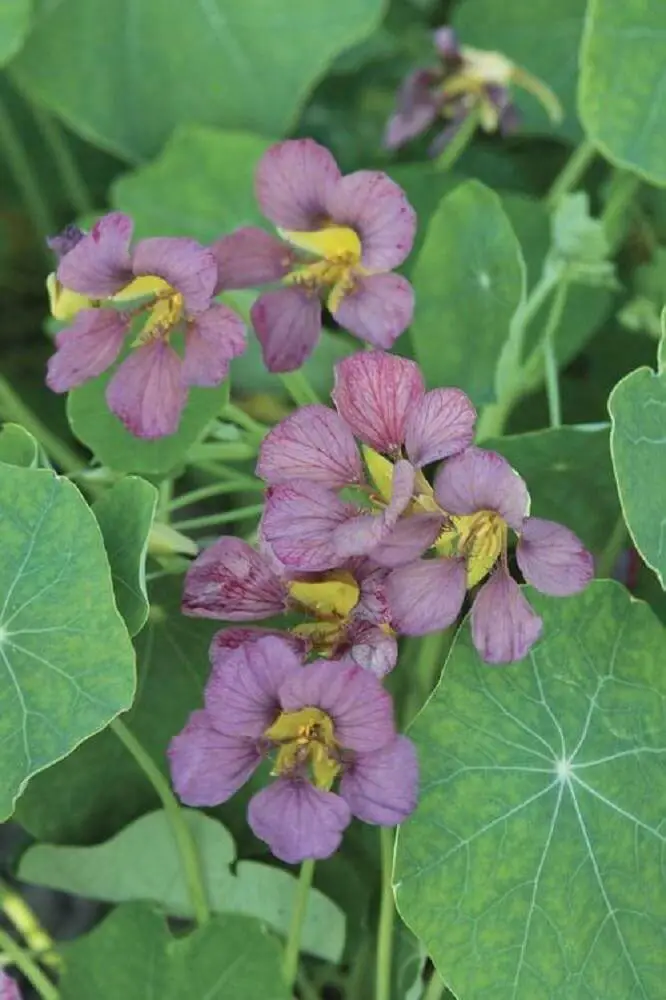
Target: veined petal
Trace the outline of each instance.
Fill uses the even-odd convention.
[[[396,666],[398,655],[398,647],[396,635],[392,631],[367,621],[352,622],[348,630],[348,638],[350,645],[348,656],[355,663],[364,669],[368,670],[376,676],[382,678]]]
[[[336,412],[325,406],[316,404],[302,407],[274,427],[262,442],[256,473],[271,485],[291,482],[294,478],[315,481],[334,489],[361,482],[363,478],[363,470],[359,452],[350,429]]]
[[[284,584],[273,571],[267,559],[240,538],[229,536],[221,538],[213,545],[201,553],[189,567],[185,580],[182,609],[185,615],[233,621],[252,621],[280,613],[286,609],[288,595]]]
[[[497,664],[508,663],[523,659],[540,636],[542,628],[542,620],[532,609],[517,583],[502,568],[498,568],[480,589],[475,598],[471,614],[471,626],[473,642],[479,654],[486,662]]]
[[[182,377],[186,385],[208,387],[217,386],[227,377],[231,361],[243,353],[246,347],[245,326],[240,317],[224,304],[214,303],[201,313],[188,326],[185,339],[185,351],[182,370]]]
[[[362,266],[372,271],[389,271],[397,267],[405,260],[412,248],[416,229],[416,214],[402,189],[383,172],[360,170],[341,178],[333,188],[327,202],[328,213],[335,224],[352,227],[360,237],[362,248]]]
[[[278,227],[294,230],[316,229],[325,221],[331,192],[341,175],[334,158],[328,150],[311,139],[304,138],[284,141],[271,146],[261,159],[257,168],[255,183],[256,196],[263,213]]]
[[[121,365],[107,386],[106,399],[109,407],[131,433],[139,437],[150,439],[170,435],[178,429],[181,413],[187,398],[187,390],[181,379],[182,360],[166,342],[156,340],[134,349]]]
[[[76,224],[70,224],[55,236],[46,238],[46,243],[50,250],[55,254],[58,262],[79,243],[86,234]]]
[[[136,276],[147,275],[158,276],[183,295],[187,315],[195,315],[207,309],[216,288],[218,271],[215,255],[196,241],[186,237],[155,237],[142,240],[137,245],[132,256],[132,269]]]
[[[483,510],[496,511],[514,531],[519,531],[529,510],[529,495],[523,480],[503,457],[496,453],[471,446],[463,452],[450,458],[439,470],[435,479],[434,488],[437,501],[447,513],[458,515],[470,514]]]
[[[112,212],[100,218],[88,233],[75,243],[61,259],[57,271],[57,278],[64,287],[95,299],[102,299],[113,295],[132,279],[129,246],[133,229],[133,223],[130,217],[120,212]]]
[[[386,826],[397,826],[416,809],[419,779],[418,764],[415,748],[410,739],[399,735],[387,746],[372,753],[356,755],[354,760],[345,772],[341,781],[340,794],[348,804],[353,815],[365,822]]]
[[[279,561],[286,567],[307,572],[336,568],[341,562],[333,542],[333,533],[336,527],[354,515],[354,508],[340,500],[335,493],[317,483],[297,480],[293,485],[282,484],[271,488],[268,492],[266,505],[261,524],[262,535]]]
[[[60,331],[56,338],[56,352],[48,361],[46,383],[52,391],[59,393],[65,392],[101,374],[113,364],[121,350],[128,327],[126,316],[109,309],[84,309],[77,314],[71,326]]]
[[[466,572],[463,560],[443,558],[420,560],[392,571],[387,582],[387,593],[392,619],[398,632],[410,635],[423,635],[446,628],[456,620],[462,608],[466,591]]]
[[[406,421],[405,444],[407,453],[413,464],[420,467],[434,461],[440,460],[461,452],[473,442],[476,412],[470,400],[463,391],[455,388],[442,388],[429,391],[410,411]]]
[[[402,566],[415,560],[434,544],[440,532],[443,522],[443,517],[437,514],[423,513],[416,513],[400,519],[382,540],[381,544],[372,554],[373,560],[383,567],[390,568]]]
[[[313,351],[321,329],[321,305],[317,294],[308,289],[297,286],[289,286],[265,293],[258,298],[251,308],[251,321],[261,346],[264,363],[270,372],[283,372],[297,370]]]
[[[343,832],[352,819],[348,804],[335,793],[315,788],[306,781],[299,779],[280,778],[251,798],[248,809],[248,822],[255,835],[268,844],[271,851],[278,859],[290,864],[296,864],[308,859],[322,859],[331,856],[340,845]]]
[[[243,227],[213,243],[210,248],[216,257],[218,269],[218,280],[215,293],[225,290],[252,288],[281,280],[294,266],[295,254],[288,245],[281,240],[257,227]]]
[[[355,278],[354,289],[343,295],[338,306],[331,309],[335,318],[343,327],[374,346],[385,349],[390,347],[411,322],[414,309],[414,293],[410,282],[401,275],[390,273],[381,273]]]
[[[424,132],[431,126],[437,117],[439,104],[432,86],[437,82],[437,75],[429,70],[417,70],[407,76],[399,91],[396,110],[388,121],[383,140],[384,148],[395,149]]]
[[[273,629],[250,626],[237,626],[223,629],[215,634],[210,646],[209,654],[213,667],[217,667],[227,655],[230,650],[234,650],[268,637],[274,637],[288,644],[296,656],[303,662],[307,657],[309,649],[308,641],[302,636]]]
[[[391,454],[400,449],[405,439],[407,417],[410,410],[425,394],[422,373],[414,362],[382,351],[358,352],[335,365],[335,385],[332,395],[337,410],[356,436],[380,453]]]
[[[352,517],[335,529],[333,539],[334,548],[342,561],[355,556],[368,555],[379,545],[395,526],[400,516],[405,510],[412,498],[415,472],[413,466],[405,460],[399,460],[394,467],[390,502],[384,510],[378,513],[362,513]]]
[[[566,596],[583,590],[594,576],[594,561],[591,554],[576,535],[567,528],[554,522],[531,517],[524,522],[516,551],[516,556],[519,567],[526,580],[542,592],[554,596]]]
[[[255,740],[221,733],[215,727],[209,713],[204,710],[192,713],[184,729],[173,738],[167,751],[173,785],[181,801],[190,806],[213,806],[228,800],[248,779],[261,761],[261,755]]]

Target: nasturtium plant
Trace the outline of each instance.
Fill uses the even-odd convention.
[[[0,430],[0,461],[6,464],[26,468],[37,467],[39,455],[37,441],[20,424],[5,423]]]

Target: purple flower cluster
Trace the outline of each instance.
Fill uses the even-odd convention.
[[[246,782],[264,759],[271,758],[273,781],[251,798],[247,818],[254,833],[268,844],[274,855],[288,863],[330,856],[338,848],[343,833],[353,816],[370,823],[394,827],[415,809],[419,771],[412,742],[396,733],[391,698],[373,674],[348,660],[314,662],[307,665],[288,639],[266,634],[232,649],[213,651],[213,669],[205,691],[205,708],[192,714],[185,728],[174,738],[168,751],[174,787],[182,800],[192,806],[213,806],[228,800]]]

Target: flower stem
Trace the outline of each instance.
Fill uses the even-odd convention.
[[[558,363],[555,348],[555,335],[562,318],[568,292],[568,284],[567,280],[562,280],[557,287],[546,326],[543,339],[543,347],[546,388],[550,424],[551,428],[558,428],[562,426],[561,399],[559,381]]]
[[[269,431],[269,427],[257,421],[248,414],[241,408],[229,402],[224,409],[222,416],[250,433],[255,438],[261,441]]]
[[[391,994],[393,934],[395,915],[395,910],[392,881],[394,832],[391,827],[380,827],[381,871],[381,895],[376,957],[375,1000],[390,1000]]]
[[[0,928],[0,951],[4,952],[15,966],[23,973],[43,1000],[58,1000],[59,994],[57,988],[48,978],[33,958],[5,931]]]
[[[40,238],[40,245],[44,255],[49,259],[49,252],[44,241],[47,236],[56,232],[56,226],[48,203],[43,194],[39,179],[33,169],[30,157],[23,144],[21,136],[14,124],[4,102],[0,99],[0,145],[3,149],[12,176],[20,192],[27,212],[31,219],[36,236]]]
[[[320,401],[314,389],[310,383],[302,368],[291,372],[280,373],[279,377],[288,393],[297,406],[301,406],[319,403]]]
[[[167,780],[139,741],[120,719],[116,718],[110,724],[110,728],[131,755],[150,783],[161,801],[170,824],[178,849],[192,907],[197,924],[204,925],[210,919],[210,912],[203,873],[196,843],[183,811],[175,797]]]
[[[619,555],[626,541],[627,535],[627,529],[624,516],[621,511],[619,516],[604,548],[597,562],[596,569],[596,576],[599,578],[610,578]]]
[[[422,1000],[441,1000],[446,991],[446,986],[434,970],[433,973],[426,987],[422,996]]]
[[[546,198],[546,206],[552,210],[557,206],[562,198],[578,185],[597,153],[596,148],[589,139],[584,139],[573,152],[551,186]]]
[[[467,148],[479,124],[480,116],[478,109],[474,109],[467,116],[443,151],[434,162],[434,171],[441,172],[450,170]]]
[[[611,250],[615,250],[622,239],[625,229],[625,214],[632,202],[640,185],[640,178],[629,171],[616,170],[611,181],[609,195],[601,216],[601,220]]]
[[[45,965],[56,970],[62,965],[60,957],[56,951],[54,941],[41,924],[33,911],[20,894],[12,889],[4,880],[0,879],[0,907],[5,915],[19,933],[25,940],[31,953]]]
[[[297,977],[302,929],[304,922],[308,898],[312,884],[315,861],[310,859],[302,862],[297,886],[289,932],[285,948],[283,963],[284,978],[290,995]]]
[[[172,512],[216,496],[237,492],[253,491],[262,492],[265,488],[264,483],[257,479],[239,476],[238,478],[203,486],[182,494],[172,500],[169,505],[169,511]]]
[[[211,515],[207,515],[174,522],[173,527],[180,531],[189,530],[222,524],[233,523],[260,516],[263,510],[263,504],[256,504],[240,508]]]
[[[0,375],[0,413],[5,420],[15,422],[21,425],[36,438],[45,451],[58,467],[64,472],[69,473],[78,471],[85,467],[85,464],[72,449],[51,432],[23,402],[6,379]]]
[[[53,160],[59,173],[63,188],[74,211],[79,215],[92,214],[94,206],[87,185],[79,169],[75,158],[72,153],[66,137],[58,121],[43,109],[35,105],[32,109],[35,120],[52,154]]]

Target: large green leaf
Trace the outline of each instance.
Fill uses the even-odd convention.
[[[130,476],[117,483],[94,503],[93,510],[101,529],[111,569],[117,605],[131,635],[135,635],[145,624],[149,610],[145,579],[145,564],[149,537],[157,502],[157,490],[153,485],[137,477]]]
[[[662,585],[666,590],[666,336],[662,336],[660,347],[657,372],[644,367],[631,372],[616,385],[609,398],[609,408],[612,420],[611,451],[620,498],[627,525],[637,548],[646,562],[656,573]]]
[[[38,446],[35,438],[20,425],[11,423],[5,423],[0,430],[0,461],[8,464],[25,468],[33,468],[37,466],[38,460]]]
[[[108,842],[95,847],[69,847],[38,845],[28,850],[21,862],[20,877],[25,881],[58,889],[80,896],[116,903],[141,900],[160,904],[169,915],[192,919],[193,914],[176,842],[164,812],[159,811],[147,815],[132,823]],[[282,869],[254,861],[237,861],[233,838],[221,823],[198,812],[188,810],[184,812],[197,844],[211,910],[217,913],[239,913],[261,919],[283,936],[288,934],[297,885],[296,877]],[[302,938],[302,949],[335,964],[340,960],[345,940],[345,921],[340,909],[314,889],[309,897]]]
[[[4,0],[0,5],[0,66],[4,65],[16,52],[20,47],[29,29],[32,10],[31,0]]]
[[[555,5],[549,0],[514,0],[503,4],[493,0],[463,0],[457,6],[453,21],[463,43],[479,48],[499,51],[549,85],[557,95],[563,107],[564,117],[558,126],[550,124],[545,112],[535,98],[516,86],[514,92],[516,101],[524,118],[522,130],[534,133],[554,132],[578,141],[581,131],[576,115],[576,94],[578,70],[578,52],[585,14],[586,0],[561,0]]]
[[[382,16],[383,0],[341,0],[333,7],[325,0],[294,5],[262,0],[202,0],[198,3],[181,3],[176,0],[130,0],[109,4],[103,0],[63,0],[57,5],[41,0],[32,34],[12,66],[13,76],[28,93],[61,115],[76,130],[99,145],[130,160],[154,156],[177,125],[192,122],[246,129],[277,136],[287,133],[312,86],[338,53],[371,32]]]
[[[646,605],[636,601],[615,582],[598,580],[579,596],[557,600],[528,591],[529,598],[544,620],[544,637],[527,660],[500,670],[483,663],[475,652],[467,625],[461,630],[447,662],[440,684],[410,730],[422,760],[421,796],[417,812],[400,830],[396,864],[397,900],[404,919],[421,938],[444,980],[461,1000],[590,1000],[661,999],[666,971],[666,898],[663,867],[666,805],[666,674],[663,669],[664,629]]]
[[[581,53],[580,115],[591,139],[612,162],[634,170],[656,184],[666,184],[666,104],[666,4],[647,0],[590,0]]]
[[[130,705],[135,690],[134,657],[127,633],[115,606],[108,564],[96,520],[75,486],[51,472],[0,465],[0,726],[0,819],[6,819],[29,778],[70,754],[80,744]]]
[[[288,1000],[289,992],[282,982],[280,944],[265,933],[258,921],[240,916],[216,916],[204,927],[178,939],[172,936],[164,919],[147,905],[131,904],[116,910],[90,934],[67,947],[66,964],[61,984],[62,1000],[195,1000]]]
[[[457,385],[468,393],[477,406],[491,402],[495,399],[494,383],[497,363],[508,337],[512,319],[524,293],[525,267],[518,241],[497,195],[476,181],[468,181],[443,198],[428,227],[426,238],[413,270],[413,283],[416,295],[416,311],[411,333],[415,355],[430,385]]]

